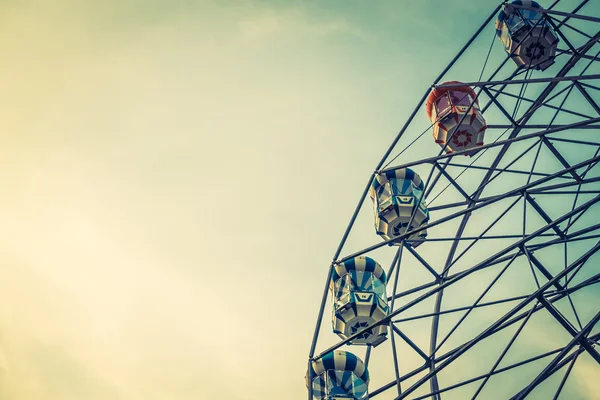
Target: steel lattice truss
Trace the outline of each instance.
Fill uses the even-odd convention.
[[[425,197],[432,217],[428,224],[405,234],[401,238],[423,229],[428,229],[427,241],[415,249],[404,241],[402,246],[391,246],[374,235],[368,184],[333,259],[335,264],[363,254],[388,263],[388,299],[392,312],[381,324],[389,324],[388,340],[376,348],[352,346],[346,349],[361,355],[372,375],[368,398],[424,399],[581,398],[600,381],[600,259],[600,45],[600,18],[595,16],[588,1],[557,0],[544,11],[561,40],[554,65],[543,72],[517,68],[497,44],[490,47],[489,60],[483,57],[494,31],[493,22],[501,6],[495,9],[431,86],[449,79],[460,79],[475,88],[488,125],[484,147],[470,159],[459,152],[446,154],[434,143],[422,112],[428,89],[374,171],[378,172],[407,167],[417,170],[426,183]],[[360,336],[364,329],[343,342],[331,332],[327,310],[331,303],[326,285],[308,363]],[[459,65],[477,60],[485,80],[463,76]]]

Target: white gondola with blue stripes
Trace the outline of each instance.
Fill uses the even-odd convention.
[[[424,187],[423,181],[418,174],[409,168],[404,168],[375,175],[370,188],[370,196],[373,201],[376,233],[385,240],[389,240],[421,226],[429,221],[429,214],[423,193]],[[407,239],[413,247],[419,246],[427,235],[427,230],[422,231],[409,235]]]
[[[360,358],[349,352],[337,350],[329,353],[311,364],[312,371],[307,372],[306,379],[308,387],[308,383],[309,375],[312,375],[312,381],[313,399],[322,400],[349,400],[347,399],[359,400],[366,399],[368,395],[369,372]]]
[[[344,339],[385,318],[389,312],[386,293],[386,275],[381,265],[369,257],[359,256],[335,265],[330,282],[330,289],[333,294],[334,302],[332,322],[334,332]],[[381,324],[361,334],[350,342],[350,344],[372,345],[376,346],[386,339],[387,331],[387,324]]]

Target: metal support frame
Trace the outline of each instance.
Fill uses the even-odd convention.
[[[600,19],[580,13],[589,0],[584,0],[571,12],[554,10],[561,0],[555,0],[543,13],[566,47],[557,53],[558,72],[553,76],[532,77],[529,69],[519,69],[506,73],[510,55],[483,81],[438,85],[486,29],[502,5],[495,9],[434,81],[432,87],[455,87],[465,85],[479,88],[480,100],[488,98],[481,110],[497,109],[505,121],[488,121],[487,129],[495,139],[482,146],[473,162],[461,163],[454,161],[469,150],[445,154],[443,148],[438,155],[391,165],[404,151],[392,157],[412,128],[413,121],[428,95],[424,94],[370,176],[330,265],[309,354],[309,364],[380,324],[388,324],[395,380],[378,388],[371,388],[369,399],[396,387],[396,399],[408,398],[442,400],[444,393],[480,381],[473,399],[478,397],[490,379],[498,379],[505,371],[526,366],[531,362],[553,357],[538,376],[515,395],[514,399],[523,399],[546,379],[566,366],[566,371],[553,397],[558,398],[579,355],[584,351],[600,364],[600,354],[594,347],[600,336],[591,334],[593,327],[600,319],[600,312],[590,321],[581,321],[571,294],[600,284],[600,273],[583,280],[579,278],[589,259],[600,252],[600,224],[592,224],[584,218],[600,201],[600,178],[597,167],[600,162],[600,137],[576,137],[573,132],[592,132],[600,128],[600,106],[593,96],[600,90],[600,74],[584,73],[590,65],[600,63],[600,56],[587,54],[600,39]],[[392,291],[387,294],[392,309],[388,316],[315,355],[322,320],[327,302],[329,282],[335,264],[379,249],[398,241],[402,241],[388,274]],[[432,215],[430,222],[390,240],[377,243],[350,254],[341,253],[366,199],[371,182],[375,174],[419,165],[430,169],[423,197],[435,196],[428,207]],[[548,313],[573,339],[562,347],[499,368],[500,363],[537,313]],[[445,387],[438,380],[438,374],[483,340],[490,340],[520,320],[520,325],[496,358],[492,368],[484,373]],[[528,263],[537,287],[529,294],[490,300],[485,297],[514,262]],[[515,305],[482,331],[441,355],[444,346],[476,309],[496,310],[499,305]],[[469,305],[442,309],[443,290],[474,278],[482,271],[495,271],[495,278],[487,285],[482,285],[480,295]],[[411,247],[408,237],[423,230],[446,226],[452,221],[459,223],[453,235],[428,237],[426,244],[451,242],[444,264],[432,263],[421,250]],[[402,257],[403,250],[411,254],[413,263],[431,274],[431,281],[399,291],[399,280],[409,257]],[[404,323],[422,319],[431,319],[430,347],[428,352],[416,344],[402,328]],[[452,271],[476,245],[491,242],[504,245],[482,260],[457,272]],[[399,368],[396,340],[401,340],[413,350],[424,363],[409,370]],[[504,210],[492,221],[480,227],[480,234],[464,234],[478,211],[490,209],[494,205]],[[569,162],[561,150],[560,143],[596,147],[596,155]],[[527,183],[506,188],[502,194],[488,194],[498,178],[507,174],[527,177]],[[494,233],[493,229],[512,212],[522,203],[522,224],[517,224],[514,232]],[[556,216],[544,201],[550,195],[573,200],[570,210]],[[564,268],[559,270],[542,257],[544,249],[564,248]],[[464,313],[445,336],[438,342],[440,316]],[[587,252],[569,264],[567,250],[572,242],[589,243]],[[546,170],[538,158],[542,148],[546,148],[562,169]],[[572,105],[572,92],[577,92],[598,116],[587,115]],[[407,316],[407,311],[433,297],[436,303],[431,311]],[[568,302],[578,320],[575,325],[553,304],[562,300]],[[484,171],[475,188],[465,184],[470,171]],[[443,195],[448,186],[454,188],[463,200],[448,202]],[[365,363],[373,363],[380,348],[367,347]],[[533,228],[527,218],[532,213],[540,217],[543,226]],[[513,155],[513,144],[528,141],[527,149]],[[581,62],[587,63],[583,73],[574,76],[571,71]],[[429,394],[414,397],[414,391],[429,384]],[[544,88],[534,96],[525,96],[528,86]],[[517,163],[534,156],[531,168],[520,168]],[[554,112],[548,123],[540,123],[538,114]],[[567,115],[573,123],[555,122],[558,115]],[[594,25],[596,34],[589,34],[580,24]],[[417,296],[397,307],[395,301],[412,295]],[[520,84],[519,95],[508,90]],[[433,213],[443,210],[447,213],[437,219]],[[563,95],[560,105],[549,103]],[[459,243],[469,243],[459,254]],[[569,30],[575,39],[566,36],[562,30]],[[417,381],[410,385],[405,384],[411,377]],[[423,132],[406,147],[421,139]],[[491,159],[485,152],[496,151]],[[502,104],[516,101],[512,107]],[[569,84],[559,90],[560,83]],[[313,397],[309,384],[309,400]]]

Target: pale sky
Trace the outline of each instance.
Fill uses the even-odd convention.
[[[423,92],[498,2],[494,1],[317,1],[53,0],[0,0],[0,221],[0,399],[5,400],[149,400],[306,398],[304,383],[307,355],[329,263],[368,176]]]

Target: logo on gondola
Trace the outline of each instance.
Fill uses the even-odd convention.
[[[357,323],[351,326],[351,334],[354,334],[370,325],[366,322],[357,322]],[[372,334],[372,332],[373,331],[369,330],[357,336],[357,339],[368,339]]]
[[[472,134],[470,133],[466,130],[460,130],[455,133],[452,138],[452,142],[455,146],[460,147],[464,147],[471,143],[472,143]]]
[[[545,52],[545,47],[541,44],[539,42],[535,42],[530,44],[530,45],[526,47],[525,52],[526,57],[533,61],[540,59],[544,56]]]
[[[397,196],[397,199],[399,203],[404,205],[412,203],[414,198],[411,196]]]
[[[355,294],[357,302],[369,302],[372,300],[373,294],[371,293],[361,293],[355,292]]]

